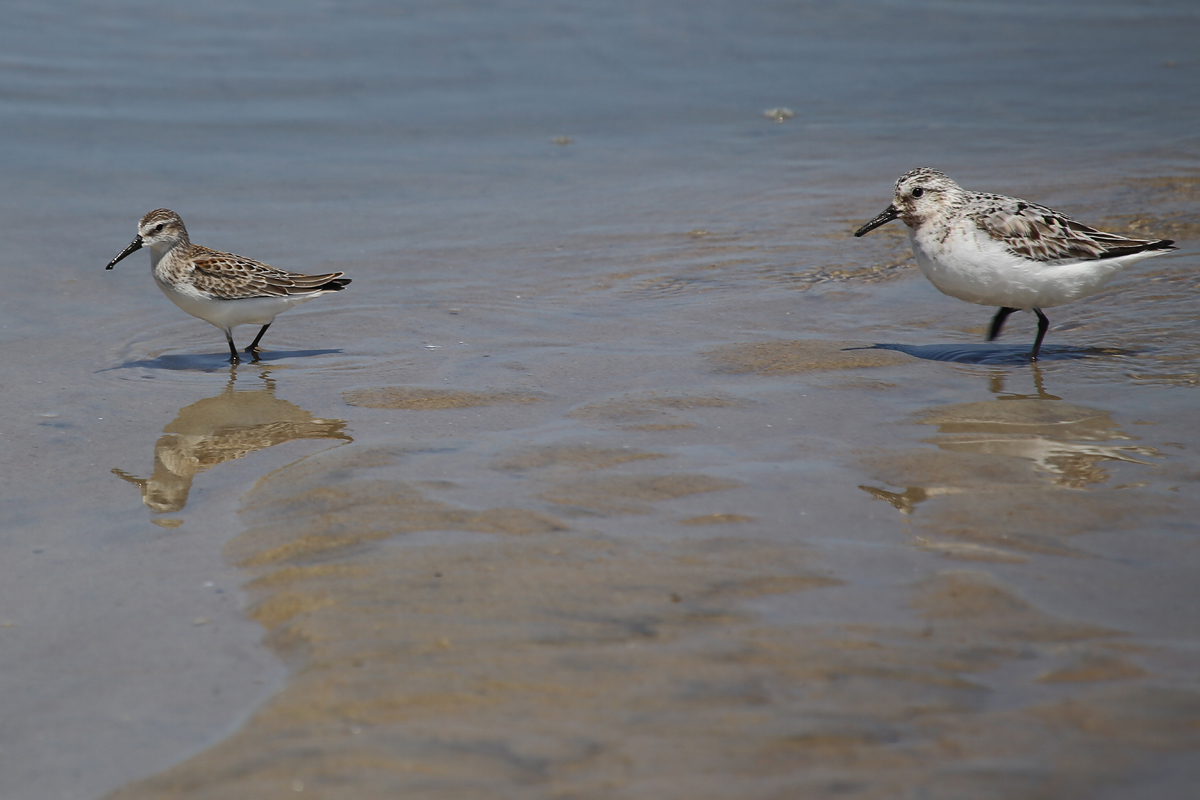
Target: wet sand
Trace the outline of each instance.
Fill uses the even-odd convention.
[[[250,615],[264,627],[267,643],[293,670],[289,681],[235,736],[170,770],[111,797],[285,797],[301,792],[327,797],[655,796],[668,797],[898,796],[918,789],[930,797],[1070,797],[1130,776],[1156,755],[1192,752],[1200,743],[1200,691],[1162,679],[1182,654],[1115,628],[1061,617],[1022,598],[1013,583],[952,559],[1014,563],[1082,555],[1015,543],[1004,527],[976,549],[931,546],[920,538],[922,575],[898,587],[900,621],[808,621],[754,613],[754,601],[856,588],[804,543],[766,538],[743,516],[700,538],[607,536],[578,522],[511,508],[467,509],[430,499],[411,483],[390,478],[407,448],[351,446],[310,458],[266,477],[247,495],[242,513],[249,528],[230,542],[226,557],[249,571]],[[738,509],[737,483],[690,475],[638,475],[638,482],[578,478],[577,472],[619,469],[604,450],[590,466],[586,447],[528,465],[550,475],[552,503],[574,500],[574,514],[645,514],[658,502],[713,490],[715,504]],[[501,538],[448,544],[405,542],[415,532],[447,529],[502,534]],[[1063,494],[1009,459],[1013,485]],[[941,461],[961,475],[995,466]]]
[[[910,431],[910,446],[866,447],[879,433],[850,442],[852,473],[869,477],[856,513],[846,514],[840,498],[822,502],[823,472],[801,497],[729,477],[727,461],[694,448],[732,425],[738,447],[769,447],[778,392],[902,394],[946,366],[851,342],[793,340],[723,346],[698,352],[692,392],[641,391],[581,404],[548,395],[508,424],[467,418],[466,409],[498,408],[513,392],[348,390],[353,405],[397,411],[398,425],[474,425],[474,435],[347,444],[262,477],[241,500],[242,532],[227,544],[225,557],[247,573],[248,609],[292,677],[237,733],[208,751],[111,797],[472,797],[517,796],[792,797],[796,796],[1081,797],[1136,779],[1158,759],[1186,758],[1199,745],[1200,698],[1193,655],[1170,642],[1192,619],[1163,620],[1141,630],[1122,611],[1078,603],[1040,582],[1112,581],[1114,537],[1144,534],[1147,519],[1170,520],[1196,503],[1113,485],[1112,470],[1132,466],[1143,478],[1161,472],[1162,451],[1123,431],[1106,411],[1042,397],[1012,397],[937,406],[891,422]],[[787,433],[780,452],[759,462],[803,473],[826,460]],[[809,412],[804,428],[851,423],[834,404],[821,402]],[[513,505],[484,507],[472,501],[489,494]],[[457,542],[427,536],[447,529],[464,532]],[[796,386],[794,374],[838,383]],[[755,392],[728,380],[755,374]],[[638,440],[642,447],[591,444]]]
[[[893,797],[1184,800],[1199,782],[1198,533],[1200,202],[1194,111],[1196,13],[1185,3],[1046,6],[637,4],[319,6],[245,8],[219,2],[202,8],[22,9],[0,33],[10,90],[0,101],[6,291],[1,297],[5,412],[0,423],[0,797],[43,798]],[[885,205],[897,174],[928,162],[975,188],[1018,194],[1112,229],[1178,238],[1181,252],[1130,269],[1099,295],[1052,312],[1041,364],[1023,359],[1034,336],[1029,314],[1013,316],[998,343],[981,342],[992,311],[941,296],[916,273],[899,224],[857,241],[851,233]],[[104,272],[143,212],[160,205],[183,213],[195,241],[307,273],[345,269],[353,285],[278,318],[260,363],[229,367],[221,333],[170,305],[135,258]]]

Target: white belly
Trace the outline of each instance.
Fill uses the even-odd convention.
[[[1122,257],[1057,263],[1035,262],[1013,254],[1000,242],[982,234],[978,237],[964,234],[953,234],[944,241],[921,241],[910,232],[910,240],[920,269],[927,279],[943,293],[965,301],[984,305],[1019,309],[1048,308],[1064,304],[1098,292],[1122,269],[1135,262],[1162,252],[1152,251]]]
[[[186,313],[204,320],[225,331],[229,331],[239,325],[247,324],[266,325],[271,323],[278,314],[317,296],[323,292],[282,297],[267,297],[224,300],[203,295],[187,286],[180,288],[159,280],[156,275],[156,282],[167,297]]]

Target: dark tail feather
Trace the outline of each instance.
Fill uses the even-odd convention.
[[[313,291],[339,291],[343,289],[349,284],[351,283],[351,279],[343,278],[339,278],[330,281],[322,285],[315,287]]]
[[[1104,258],[1117,257],[1141,252],[1162,250],[1163,251],[1169,251],[1179,249],[1174,246],[1174,240],[1164,240],[1166,239],[1146,242],[1139,242],[1126,246],[1111,247],[1106,250],[1103,255]]]

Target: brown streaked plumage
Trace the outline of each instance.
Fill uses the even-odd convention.
[[[184,311],[221,329],[225,333],[233,364],[241,360],[231,335],[234,327],[243,324],[258,324],[263,326],[246,352],[257,356],[259,342],[276,316],[292,307],[327,293],[339,291],[351,282],[342,272],[314,275],[289,272],[245,257],[192,244],[180,215],[168,209],[157,209],[146,214],[139,224],[138,235],[105,269],[110,269],[128,255],[143,247],[150,247],[152,271],[156,282],[165,295]]]

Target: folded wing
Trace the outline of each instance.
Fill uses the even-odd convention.
[[[973,217],[992,238],[1001,241],[1014,254],[1034,261],[1055,262],[1112,258],[1148,251],[1174,249],[1172,240],[1131,238],[1093,228],[1043,206],[1007,197],[990,196]]]
[[[241,256],[198,247],[193,262],[195,270],[193,280],[196,287],[224,299],[237,299],[249,297],[279,297],[328,291],[338,291],[351,282],[343,278],[344,272],[310,275],[290,272]]]

